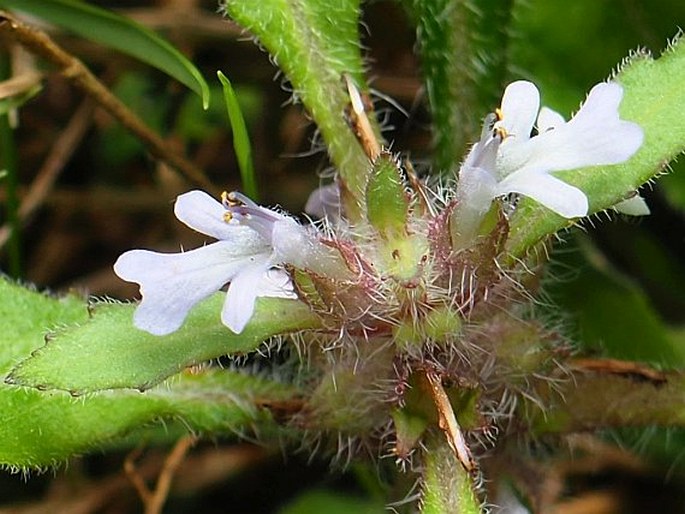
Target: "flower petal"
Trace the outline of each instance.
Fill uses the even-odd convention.
[[[502,100],[501,107],[503,118],[500,123],[506,130],[510,137],[514,137],[519,141],[524,141],[529,138],[534,124],[538,114],[540,98],[538,89],[533,83],[521,80],[509,84],[505,90]]]
[[[243,268],[238,274],[234,276],[229,286],[221,315],[222,323],[237,334],[241,333],[249,321],[252,316],[256,299],[259,294],[259,290],[256,284],[261,284],[262,280],[270,265],[267,258],[250,266]]]
[[[587,98],[579,110],[569,123],[578,123],[586,125],[598,124],[603,125],[610,125],[619,120],[618,108],[621,102],[623,95],[623,89],[618,83],[612,82],[603,82],[595,85],[588,94]]]
[[[224,219],[225,209],[223,205],[208,194],[202,191],[195,190],[178,196],[174,207],[174,211],[177,218],[192,229],[220,240],[229,240],[243,246],[256,246],[265,244],[261,237],[247,227],[234,223],[227,223]]]
[[[562,115],[551,109],[543,106],[540,110],[537,120],[537,129],[540,134],[548,131],[560,127],[566,123],[566,121]]]
[[[623,162],[631,157],[639,148],[643,141],[643,132],[638,124],[620,119],[618,110],[623,96],[623,89],[618,83],[599,83],[592,88],[586,101],[578,112],[568,123],[568,130],[573,132],[573,137],[577,139],[579,147],[592,154],[587,165],[613,164]]]
[[[316,258],[320,244],[317,239],[312,238],[304,227],[291,218],[285,218],[274,223],[272,241],[274,256],[274,262],[291,264],[296,267],[301,268],[306,268],[314,264],[309,261]]]
[[[505,140],[500,147],[498,162],[500,176],[505,176],[513,171],[531,173],[570,170],[588,166],[617,164],[623,162],[632,156],[642,144],[643,132],[639,125],[619,119],[618,106],[622,97],[622,88],[616,83],[605,83],[595,86],[591,91],[587,100],[575,117],[567,123],[554,129],[543,133],[523,143],[518,144],[514,141]]]
[[[294,287],[289,274],[281,269],[275,268],[271,268],[264,273],[261,280],[256,284],[257,292],[257,297],[270,297],[292,299],[297,299],[298,297],[294,290]]]
[[[493,199],[498,196],[496,179],[488,169],[470,166],[465,162],[459,173],[459,180],[456,195],[456,203],[453,214],[452,227],[452,242],[455,248],[466,247],[477,234],[478,229],[483,217],[490,207]]]
[[[487,168],[475,167],[464,165],[460,171],[457,193],[457,208],[460,212],[462,216],[472,216],[479,218],[489,210],[492,200],[498,195],[496,178],[492,174]]]
[[[120,256],[114,266],[114,272],[124,280],[139,283],[143,298],[134,315],[134,322],[137,327],[156,335],[163,335],[173,332],[180,327],[191,308],[197,303],[219,289],[242,269],[260,259],[267,258],[262,254],[254,254],[244,248],[229,242],[220,241],[216,243],[187,252],[176,254],[165,254],[142,250],[129,251]]]
[[[588,207],[587,196],[579,189],[551,175],[543,173],[523,175],[515,172],[498,184],[498,196],[513,192],[521,194],[532,198],[549,209],[566,218],[582,217],[587,215]]]

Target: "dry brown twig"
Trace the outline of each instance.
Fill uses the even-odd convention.
[[[144,143],[152,155],[164,161],[187,177],[192,182],[213,193],[215,188],[202,171],[191,162],[173,149],[169,144],[146,125],[142,120],[117,98],[94,76],[82,62],[61,48],[44,32],[20,22],[6,12],[0,12],[0,34],[20,44],[30,51],[55,65],[65,77],[95,101],[97,105],[105,110]]]
[[[438,423],[446,438],[448,444],[463,467],[469,472],[473,472],[477,470],[477,463],[473,457],[459,425],[447,394],[442,384],[442,381],[439,375],[430,371],[426,371],[423,375],[429,386],[429,390],[438,414]]]
[[[144,479],[138,472],[135,465],[135,460],[140,455],[140,450],[136,450],[127,457],[124,463],[124,471],[136,489],[144,504],[145,508],[145,514],[160,514],[169,493],[174,475],[177,470],[183,461],[187,453],[197,440],[194,436],[186,436],[178,441],[166,459],[157,480],[155,488],[151,491],[145,483]]]
[[[65,476],[64,472],[56,475],[57,487],[52,487],[44,496],[25,503],[0,506],[0,514],[93,514],[99,512],[128,512],[134,495],[130,478],[117,471],[103,478],[91,481],[84,477]],[[188,454],[175,474],[184,478],[174,482],[172,489],[185,496],[191,496],[197,494],[204,489],[213,486],[269,457],[270,453],[259,447],[248,444],[240,444],[235,446],[207,448]],[[135,468],[138,475],[144,480],[152,480],[160,476],[168,456],[163,460],[156,450],[145,457]]]

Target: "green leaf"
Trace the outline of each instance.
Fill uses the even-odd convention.
[[[243,189],[245,193],[254,200],[258,201],[258,191],[253,163],[250,139],[240,105],[234,90],[228,78],[219,70],[217,74],[223,88],[224,99],[226,106],[230,122],[233,135],[233,143],[241,175]]]
[[[77,399],[61,391],[43,392],[0,382],[0,465],[15,469],[40,468],[57,464],[72,455],[112,445],[118,441],[138,444],[126,434],[139,432],[136,428],[165,419],[182,419],[185,427],[199,432],[228,433],[259,427],[263,429],[272,426],[270,416],[255,406],[255,399],[280,400],[292,397],[294,391],[287,386],[264,379],[218,369],[195,374],[183,374],[144,394],[128,390],[94,393]],[[41,294],[0,278],[0,323],[4,329],[0,333],[0,373],[5,375],[15,363],[41,343],[45,330],[66,324],[88,323],[88,314],[82,299],[72,296],[59,299]]]
[[[360,88],[363,83],[363,69],[358,32],[359,0],[346,0],[335,2],[320,0],[224,0],[225,11],[238,23],[256,36],[291,82],[295,97],[301,100],[316,123],[327,146],[331,159],[337,167],[349,198],[345,200],[346,214],[352,221],[361,221],[361,206],[367,177],[370,170],[370,163],[346,122],[344,112],[350,101],[341,78],[346,72]]]
[[[140,426],[166,419],[182,419],[187,428],[200,432],[231,434],[259,425],[267,426],[270,422],[269,414],[258,410],[251,398],[282,398],[289,396],[281,386],[249,376],[222,370],[216,370],[198,375],[186,375],[142,394],[130,391],[103,392],[80,399],[75,399],[63,392],[48,393],[0,384],[0,407],[3,413],[0,428],[0,465],[15,468],[33,468],[55,465],[73,455],[108,446]]]
[[[449,447],[442,433],[432,435],[426,443],[426,449],[423,454],[424,458],[424,472],[422,488],[422,514],[481,514],[480,504],[474,492],[474,485],[468,473],[457,459],[454,453]]]
[[[590,204],[590,213],[601,211],[609,208],[625,198],[663,170],[666,165],[685,149],[685,124],[682,119],[682,108],[685,104],[685,89],[681,86],[685,80],[685,41],[679,40],[657,60],[646,57],[634,58],[615,78],[624,86],[624,97],[620,107],[621,118],[638,123],[644,131],[645,139],[637,154],[625,163],[613,166],[591,167],[554,174],[567,182],[578,187],[587,194]],[[510,235],[506,245],[510,258],[522,256],[530,248],[548,236],[573,223],[559,216],[530,200],[523,199],[510,221]]]
[[[209,88],[202,75],[192,63],[169,43],[152,31],[133,21],[117,14],[94,6],[78,0],[0,0],[0,8],[15,10],[29,14],[66,29],[85,38],[115,49],[153,66],[168,74],[194,91],[202,98],[204,107],[207,108],[209,100]]]
[[[154,336],[134,327],[132,321],[134,304],[103,303],[93,306],[91,319],[84,323],[69,326],[50,335],[46,344],[13,369],[7,380],[15,384],[43,389],[65,390],[77,395],[104,389],[129,388],[146,389],[192,365],[227,354],[239,354],[253,351],[265,340],[273,336],[316,326],[318,320],[305,305],[297,301],[273,298],[262,298],[258,300],[253,317],[243,332],[237,336],[220,323],[219,315],[226,294],[217,293],[193,309],[181,329],[167,336]]]
[[[434,164],[437,172],[452,172],[463,158],[468,144],[477,138],[483,116],[497,107],[507,73],[506,56],[513,0],[402,0],[417,25],[417,38],[434,127],[433,135],[435,148]]]

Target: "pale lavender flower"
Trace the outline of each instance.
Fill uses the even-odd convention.
[[[317,218],[325,218],[334,221],[340,219],[341,207],[340,188],[336,181],[335,182],[319,187],[312,192],[309,196],[304,209],[306,213]]]
[[[239,193],[226,194],[222,204],[202,191],[191,191],[178,197],[174,209],[178,219],[195,230],[219,240],[214,243],[190,251],[174,254],[166,254],[143,250],[134,250],[124,253],[114,265],[114,272],[124,280],[140,284],[142,300],[134,315],[134,325],[155,335],[169,334],[179,328],[194,305],[230,282],[221,315],[222,322],[235,333],[241,333],[253,314],[255,302],[258,297],[296,298],[290,278],[279,266],[285,263],[301,264],[306,255],[310,239],[305,229],[288,216],[259,206]]]
[[[482,217],[489,210],[492,199],[514,193],[530,197],[563,217],[572,218],[585,216],[588,212],[588,199],[584,192],[554,176],[553,172],[576,169],[589,166],[618,164],[627,160],[638,150],[643,140],[643,130],[636,124],[619,118],[618,108],[623,96],[623,88],[617,83],[601,83],[593,87],[578,113],[567,123],[560,114],[546,108],[539,109],[539,92],[535,85],[526,81],[517,81],[506,87],[500,110],[486,121],[481,139],[471,150],[460,170],[457,192],[458,203],[455,218],[461,237],[472,237]],[[531,136],[537,118],[537,135]]]

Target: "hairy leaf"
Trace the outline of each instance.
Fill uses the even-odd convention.
[[[186,428],[200,432],[233,433],[258,427],[265,429],[270,425],[270,416],[256,407],[256,400],[289,398],[294,392],[287,386],[271,381],[224,370],[208,370],[194,375],[185,373],[146,393],[123,390],[102,392],[76,398],[62,391],[45,392],[0,382],[0,465],[15,469],[42,468],[60,463],[70,456],[125,441],[136,445],[136,440],[123,438],[143,425],[166,419],[182,420]],[[53,298],[0,279],[0,321],[4,329],[0,332],[0,373],[5,374],[20,359],[41,343],[45,331],[67,323],[88,323],[88,315],[82,299],[74,297]],[[69,363],[63,363],[62,373],[70,374]],[[72,363],[78,361],[78,353]]]
[[[105,389],[128,388],[146,389],[191,365],[227,354],[238,354],[253,351],[265,340],[275,335],[315,326],[317,322],[306,306],[296,301],[272,298],[259,299],[251,322],[240,335],[233,334],[219,322],[219,315],[224,297],[224,293],[217,293],[193,309],[182,328],[167,336],[155,336],[134,327],[132,321],[134,304],[102,303],[92,307],[92,317],[84,323],[69,326],[51,334],[46,344],[14,368],[7,379],[10,383],[42,389],[58,389],[80,394]],[[39,345],[39,336],[34,343],[34,348]]]
[[[513,0],[402,0],[417,24],[417,37],[428,99],[433,119],[435,152],[434,161],[436,172],[452,172],[463,158],[468,144],[474,141],[480,130],[482,118],[496,107],[506,76],[506,53]]]
[[[113,443],[138,427],[165,419],[181,419],[187,428],[200,432],[231,434],[270,424],[270,415],[259,410],[251,399],[276,399],[288,396],[277,384],[223,370],[217,370],[196,375],[186,375],[144,393],[125,390],[98,393],[77,399],[64,392],[43,392],[4,384],[0,385],[0,406],[2,410],[0,429],[0,465],[18,469],[43,467],[58,464],[73,455],[91,451]]]
[[[562,433],[624,427],[685,427],[685,380],[680,372],[657,374],[626,371],[611,371],[611,365],[603,371],[598,371],[575,373],[573,379],[553,384],[541,380],[537,385],[537,401],[546,408],[528,405],[534,432],[539,433],[553,432]]]
[[[331,158],[338,169],[346,189],[351,193],[351,200],[346,203],[348,217],[360,219],[359,203],[362,198],[371,164],[347,124],[344,113],[349,101],[345,86],[342,81],[343,74],[349,75],[357,85],[363,89],[363,70],[358,32],[359,0],[328,2],[324,0],[224,0],[225,10],[235,21],[255,35],[290,81],[294,90],[295,98],[301,100],[316,123],[327,146]]]

